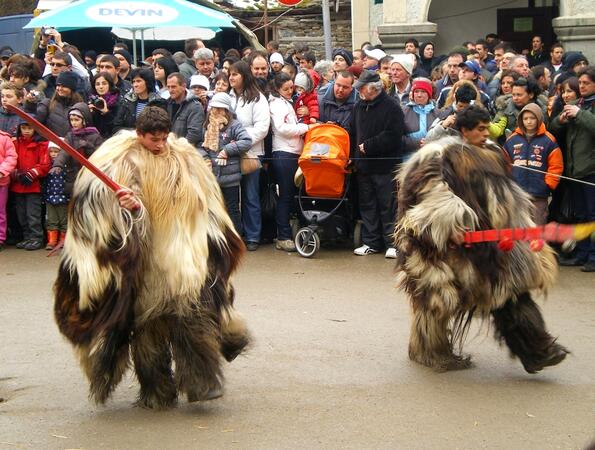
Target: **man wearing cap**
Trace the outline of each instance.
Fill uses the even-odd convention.
[[[379,67],[379,61],[387,55],[382,49],[374,48],[376,49],[368,49],[364,50],[364,55],[365,55],[363,63],[363,68],[367,70],[374,71],[378,71]]]
[[[353,62],[353,58],[352,53],[342,48],[337,48],[332,51],[333,63],[332,68],[335,73],[346,70],[351,66]]]
[[[15,54],[15,53],[9,46],[5,46],[0,49],[0,56],[1,66],[2,68],[6,67],[8,62],[9,58]]]
[[[337,74],[331,89],[327,89],[324,95],[318,95],[320,122],[325,123],[334,123],[351,132],[351,118],[356,99],[357,92],[353,88],[354,78],[353,74],[348,71],[342,71]]]
[[[203,125],[205,116],[203,108],[199,102],[186,88],[186,81],[182,74],[177,72],[169,75],[167,79],[167,86],[170,96],[167,100],[167,106],[166,108],[172,124],[171,130],[178,138],[186,138],[189,143],[197,147],[203,139]]]
[[[209,99],[208,93],[210,84],[209,80],[205,76],[196,74],[196,75],[191,76],[189,82],[188,82],[190,90],[194,96],[202,105],[204,110],[206,111]]]
[[[351,123],[352,151],[355,162],[359,194],[359,205],[362,222],[362,246],[354,250],[355,255],[364,256],[386,249],[385,258],[396,258],[396,252],[392,239],[396,209],[393,179],[395,169],[402,152],[401,144],[404,125],[403,113],[398,100],[384,92],[382,81],[377,73],[364,70],[355,86],[359,93],[360,100],[354,106]]]
[[[481,72],[481,68],[478,62],[474,60],[468,60],[459,64],[459,80],[464,80],[471,81],[477,88],[480,93],[482,103],[488,110],[491,106],[491,99],[484,91],[485,84],[478,78]],[[438,108],[443,108],[448,95],[452,89],[452,85],[443,89],[440,93],[437,102]]]
[[[273,52],[269,58],[270,65],[271,69],[271,75],[276,75],[281,72],[282,69],[284,65],[284,60],[281,54],[277,52]]]
[[[408,104],[411,85],[411,76],[414,66],[413,60],[414,56],[410,54],[397,54],[399,55],[394,55],[390,65],[390,74],[392,85],[389,91],[389,95],[393,96],[399,101],[400,105]]]
[[[215,83],[215,78],[218,72],[215,66],[214,57],[213,51],[207,48],[199,48],[194,52],[194,56],[195,66],[199,75],[200,74],[208,78],[209,79],[210,85],[210,89],[214,91]]]
[[[121,79],[126,80],[130,82],[130,74],[132,67],[132,57],[128,51],[124,49],[118,49],[113,52],[113,55],[119,60],[120,64],[120,69],[118,74]]]

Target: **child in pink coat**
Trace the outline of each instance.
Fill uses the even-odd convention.
[[[0,131],[0,251],[3,250],[6,238],[7,220],[6,207],[9,189],[9,185],[11,180],[10,176],[17,164],[17,155],[16,150],[10,135],[4,132]]]

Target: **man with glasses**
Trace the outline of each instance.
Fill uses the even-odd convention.
[[[121,78],[119,74],[121,69],[120,61],[116,56],[112,55],[104,55],[100,60],[98,66],[98,72],[107,72],[112,78],[114,83],[119,90],[121,94],[127,93],[132,87],[130,82]]]
[[[49,64],[51,68],[51,72],[42,78],[46,84],[46,88],[44,90],[45,97],[50,98],[54,95],[56,88],[56,81],[59,74],[68,71],[72,71],[72,59],[71,55],[65,52],[57,51],[51,58]],[[77,92],[86,98],[88,94],[85,81],[82,77],[75,73],[77,78],[75,91]]]

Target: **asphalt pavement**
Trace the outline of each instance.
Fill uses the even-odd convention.
[[[406,297],[395,288],[394,262],[379,255],[356,257],[348,250],[322,249],[315,259],[306,259],[265,246],[247,255],[235,279],[238,309],[246,318],[255,340],[250,352],[225,366],[226,390],[223,398],[209,402],[189,404],[182,398],[176,408],[158,413],[132,406],[139,386],[130,372],[105,406],[98,407],[87,399],[87,383],[76,362],[71,346],[60,336],[53,320],[51,287],[57,271],[58,257],[47,258],[45,250],[30,252],[9,248],[0,254],[0,449],[484,449],[583,449],[595,441],[595,275],[582,273],[576,268],[563,268],[556,286],[542,305],[547,326],[572,353],[562,364],[531,376],[494,341],[489,323],[474,323],[464,351],[473,354],[474,367],[465,371],[437,374],[408,360],[407,350],[410,316]]]

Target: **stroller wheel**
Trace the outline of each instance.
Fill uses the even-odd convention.
[[[297,232],[294,240],[297,252],[302,256],[308,258],[312,257],[320,248],[320,239],[317,233],[308,227],[304,227]]]

